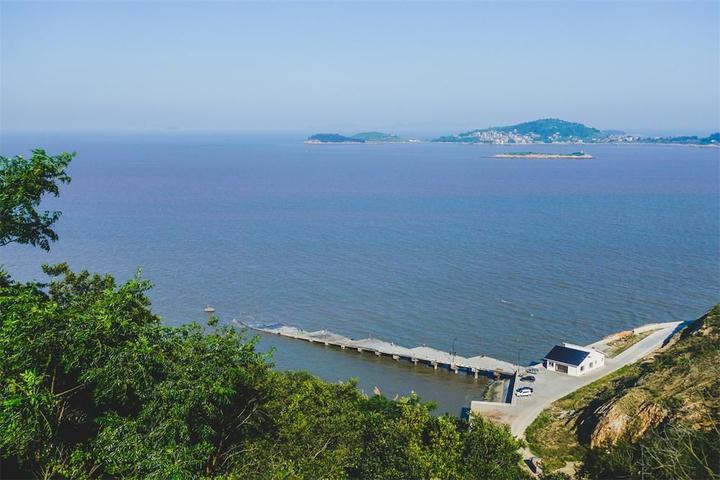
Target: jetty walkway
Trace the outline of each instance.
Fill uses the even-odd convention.
[[[468,374],[472,374],[476,379],[480,375],[494,377],[505,377],[514,376],[519,367],[508,362],[481,355],[468,358],[436,349],[425,345],[412,348],[403,347],[394,343],[375,338],[353,339],[326,330],[312,331],[306,331],[279,323],[271,324],[248,324],[235,320],[239,324],[255,331],[331,346],[355,351],[372,353],[378,356],[386,356],[398,361],[402,360],[429,365],[435,369],[445,368],[457,373],[461,371]]]

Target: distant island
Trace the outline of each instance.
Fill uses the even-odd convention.
[[[493,144],[572,143],[641,143],[664,144],[700,145],[720,145],[720,133],[716,132],[706,137],[688,136],[648,137],[633,135],[617,130],[601,130],[578,123],[558,119],[548,118],[508,126],[504,126],[473,130],[453,135],[442,136],[432,141],[442,143]]]
[[[595,158],[591,155],[581,151],[566,154],[560,153],[551,153],[529,152],[513,152],[493,155],[492,158],[521,158],[544,159],[590,159]]]
[[[602,130],[579,123],[553,118],[547,118],[506,126],[499,126],[473,130],[457,134],[442,136],[430,141],[437,143],[485,144],[505,145],[526,144],[584,144],[589,143],[614,144],[619,143],[684,145],[701,146],[720,146],[720,132],[713,133],[705,137],[695,136],[675,136],[653,137],[629,134],[619,130]],[[348,136],[336,133],[319,133],[308,137],[305,143],[310,144],[376,143],[416,143],[420,140],[408,139],[392,134],[375,131],[367,131]],[[563,157],[550,157],[545,154],[535,154],[543,157],[529,157],[528,152],[521,155],[530,158],[565,158]],[[507,154],[515,157],[519,154]]]
[[[690,136],[678,136],[656,137],[646,137],[642,138],[641,143],[648,143],[671,144],[700,145],[720,145],[720,132],[716,132],[706,137]]]
[[[335,133],[320,133],[311,136],[304,142],[310,144],[326,144],[349,143],[415,143],[419,140],[406,139],[393,134],[374,131],[356,133],[350,137]]]
[[[333,133],[320,133],[311,136],[307,139],[305,143],[312,144],[340,143],[365,143],[365,140],[355,138]]]
[[[350,138],[358,139],[362,140],[366,142],[377,143],[402,143],[410,141],[393,134],[389,134],[381,132],[371,131],[373,132],[362,132],[354,135]]]

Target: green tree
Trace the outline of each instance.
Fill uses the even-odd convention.
[[[429,471],[429,477],[433,479],[438,479],[451,480],[463,478],[462,466],[463,438],[465,424],[461,422],[456,418],[448,415],[439,416],[433,423],[428,438],[430,446],[428,457],[430,466]]]
[[[518,451],[523,445],[521,441],[515,439],[506,427],[497,425],[479,416],[472,416],[470,427],[463,439],[464,447],[462,463],[465,471],[464,478],[483,480],[513,480],[524,477],[520,466],[522,457]]]
[[[70,178],[66,173],[66,169],[75,154],[62,153],[52,157],[41,149],[34,149],[29,159],[19,156],[9,158],[0,156],[0,246],[14,242],[38,246],[48,251],[50,243],[58,238],[52,227],[61,214],[57,211],[47,211],[41,212],[37,210],[43,196],[47,194],[59,196],[59,183],[70,183]]]
[[[347,479],[347,471],[356,464],[361,451],[361,436],[364,420],[360,406],[365,400],[357,389],[355,382],[332,384],[325,382],[306,372],[275,373],[273,380],[273,393],[264,408],[267,417],[264,434],[247,442],[243,461],[236,464],[232,478],[280,479],[301,478]]]
[[[0,359],[0,450],[3,458],[14,457],[19,465],[40,477],[67,476],[79,477],[97,474],[151,478],[226,473],[232,468],[233,449],[262,431],[263,416],[256,413],[267,401],[270,367],[265,356],[255,352],[255,341],[247,341],[238,331],[228,326],[205,331],[195,323],[177,328],[163,327],[149,308],[146,292],[150,285],[137,277],[118,287],[112,277],[71,272],[65,264],[45,269],[54,278],[45,290],[36,285],[13,284],[0,289],[0,348],[5,354]]]
[[[412,394],[397,401],[390,401],[382,397],[375,397],[366,404],[365,427],[363,433],[363,451],[353,476],[362,479],[419,479],[428,478],[430,461],[425,443],[425,436],[432,420],[430,405],[422,403],[416,394]]]
[[[159,327],[158,320],[148,309],[149,302],[144,294],[148,287],[146,282],[135,279],[118,288],[111,277],[86,274],[74,274],[63,265],[45,271],[54,276],[63,275],[62,279],[52,281],[46,290],[37,285],[12,283],[0,289],[0,350],[4,352],[0,359],[0,444],[2,458],[14,457],[20,465],[33,471],[40,477],[48,478],[77,467],[76,461],[88,451],[90,440],[98,430],[94,420],[107,408],[101,406],[102,392],[123,382],[132,384],[138,390],[145,379],[141,372],[130,371],[130,366],[110,363],[114,353],[133,344],[142,336]],[[116,406],[122,403],[113,397]]]

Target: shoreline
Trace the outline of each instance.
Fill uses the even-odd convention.
[[[569,142],[565,143],[561,142],[551,143],[518,143],[514,144],[500,143],[474,142],[441,142],[429,141],[423,143],[444,144],[449,144],[466,145],[471,146],[476,145],[502,147],[512,147],[532,145],[541,146],[551,145],[566,146],[574,145],[589,146],[598,146],[607,145],[618,146],[622,145],[633,146],[660,146],[664,147],[671,146],[686,147],[709,148],[720,148],[720,144],[693,144],[671,143],[626,142]]]
[[[533,159],[576,159],[580,160],[587,159],[593,159],[594,157],[589,154],[576,155],[570,154],[545,154],[541,153],[519,154],[515,154],[510,153],[506,154],[496,154],[491,156],[490,158],[515,158],[522,159],[526,158]]]
[[[306,140],[302,143],[309,145],[356,145],[369,144],[373,145],[378,144],[412,144],[429,143],[433,143],[419,140],[397,141],[392,142],[390,141],[354,141],[332,142],[327,142]]]
[[[473,142],[439,142],[423,140],[414,140],[394,142],[373,141],[355,142],[351,141],[341,142],[332,142],[310,141],[306,140],[302,142],[307,145],[356,145],[369,144],[373,145],[382,144],[425,144],[462,145],[471,146],[475,145],[501,147],[516,147],[520,145],[537,145],[541,146],[552,145],[564,146],[573,145],[590,146],[607,145],[618,146],[622,145],[633,146],[685,147],[704,148],[720,148],[720,144],[693,144],[671,143],[624,142],[582,142],[564,143],[560,142],[552,143],[505,144],[497,143]]]

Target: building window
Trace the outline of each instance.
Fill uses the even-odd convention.
[[[580,371],[584,371],[585,367],[583,366],[581,366],[580,369]]]

